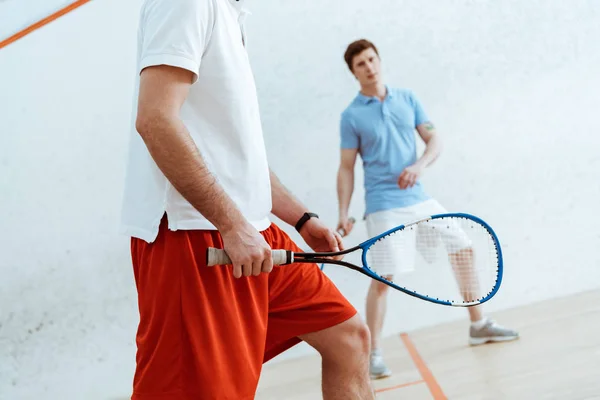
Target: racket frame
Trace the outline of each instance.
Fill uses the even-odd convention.
[[[475,216],[464,213],[444,213],[442,214],[436,214],[418,219],[407,224],[400,225],[382,233],[346,250],[328,253],[294,253],[294,262],[311,263],[321,263],[323,268],[323,264],[334,264],[341,265],[354,270],[404,293],[423,300],[443,305],[457,307],[472,307],[486,302],[496,295],[501,285],[503,276],[503,259],[501,247],[497,236],[491,226],[481,219]],[[422,222],[442,218],[463,218],[471,220],[481,225],[487,230],[491,237],[497,253],[498,263],[498,271],[496,283],[490,292],[483,298],[475,302],[466,302],[460,303],[424,295],[400,286],[377,275],[368,267],[367,255],[368,249],[375,243],[382,238],[411,226]],[[330,257],[352,253],[360,249],[362,250],[361,259],[363,265],[359,266],[344,261],[328,259],[323,257]]]

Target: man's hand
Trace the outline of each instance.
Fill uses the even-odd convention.
[[[343,242],[341,236],[336,232],[329,228],[317,218],[310,218],[300,230],[300,234],[306,243],[316,252],[336,252],[344,250]],[[331,257],[336,260],[340,260],[344,257],[342,256]]]
[[[355,222],[355,218],[351,218],[343,217],[342,219],[341,217],[336,228],[336,230],[342,237],[346,236],[350,233],[353,228]]]
[[[414,186],[417,181],[420,177],[422,173],[423,169],[420,165],[414,163],[413,165],[406,167],[401,174],[398,179],[398,184],[401,189],[406,189]]]
[[[272,253],[270,247],[263,237],[253,226],[246,222],[225,232],[221,232],[224,244],[224,248],[232,262],[233,266],[233,274],[236,279],[242,276],[258,276],[262,272],[268,273],[272,271],[273,267]]]

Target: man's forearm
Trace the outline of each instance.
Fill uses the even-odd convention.
[[[426,147],[421,157],[417,160],[416,164],[417,164],[424,168],[432,164],[439,156],[441,152],[441,142],[438,136],[434,134],[431,138],[426,145]]]
[[[337,183],[338,204],[339,210],[339,216],[340,220],[346,219],[348,216],[348,211],[354,187],[354,169],[340,168],[338,172]]]
[[[189,133],[182,122],[178,119],[166,118],[157,118],[138,126],[138,131],[143,139],[151,155],[162,172],[180,194],[207,219],[216,226],[218,230],[223,232],[244,221],[243,215],[212,174],[208,169]]]
[[[296,197],[291,194],[280,181],[273,171],[270,170],[271,191],[272,197],[272,213],[280,219],[290,225],[294,226],[302,216],[304,213],[309,211]]]

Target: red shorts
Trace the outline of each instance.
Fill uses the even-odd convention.
[[[150,244],[134,237],[131,243],[132,260],[137,288],[140,319],[136,338],[137,348],[136,364],[132,400],[218,400],[249,400],[254,398],[263,363],[300,342],[298,336],[340,324],[356,314],[355,309],[315,264],[293,264],[274,268],[270,274],[234,279],[231,266],[206,267],[206,247],[224,248],[218,231],[169,231],[164,217],[156,241]],[[261,233],[272,248],[301,251],[282,230],[274,224]]]

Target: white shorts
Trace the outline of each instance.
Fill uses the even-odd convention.
[[[436,252],[440,244],[444,245],[447,253],[453,253],[471,246],[471,241],[465,232],[459,229],[443,230],[434,228],[439,223],[446,224],[447,222],[433,220],[413,231],[407,230],[404,234],[391,236],[371,247],[367,253],[369,267],[381,276],[392,276],[398,273],[406,273],[414,271],[418,255],[422,257],[426,262],[431,263],[435,260]],[[430,215],[448,213],[435,199],[430,199],[412,206],[386,210],[368,214],[366,218],[367,231],[370,238],[401,225],[406,224]]]

